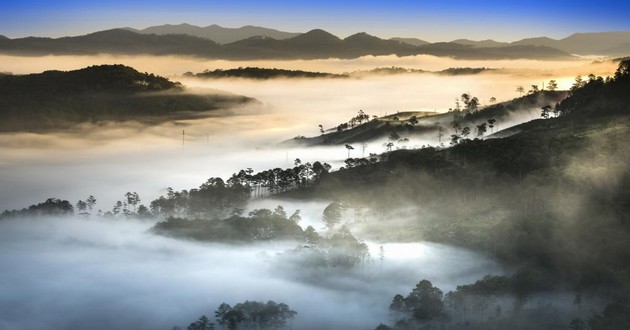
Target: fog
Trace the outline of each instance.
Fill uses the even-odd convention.
[[[176,240],[151,234],[147,231],[151,223],[128,220],[83,220],[50,218],[12,220],[0,222],[0,264],[4,270],[0,275],[0,329],[169,329],[175,325],[186,326],[203,314],[213,319],[216,308],[223,302],[231,304],[251,300],[284,302],[299,313],[293,323],[293,329],[370,329],[387,318],[387,308],[393,295],[406,292],[422,278],[428,278],[444,289],[454,289],[455,285],[467,283],[489,273],[502,273],[501,269],[492,261],[470,252],[437,244],[420,243],[406,244],[384,244],[385,260],[368,262],[360,269],[338,275],[329,273],[321,283],[306,282],[309,270],[278,266],[275,255],[297,245],[291,242],[245,246],[232,246]],[[377,245],[371,244],[372,254],[376,255]]]
[[[461,61],[425,56],[403,57],[366,57],[353,60],[334,60],[267,62],[246,62],[211,61],[192,58],[166,57],[57,56],[37,57],[2,56],[0,71],[19,73],[39,72],[50,69],[73,69],[101,63],[123,63],[144,71],[167,75],[218,67],[231,68],[246,65],[341,72],[385,66],[436,69],[471,66],[504,67],[507,71],[465,76],[448,76],[428,74],[416,74],[385,76],[369,76],[358,79],[273,80],[259,81],[236,79],[203,80],[178,78],[190,92],[205,93],[212,89],[253,97],[260,101],[258,105],[212,112],[212,117],[196,120],[185,120],[148,127],[135,122],[119,123],[81,124],[74,130],[61,133],[22,133],[0,134],[0,186],[9,188],[0,189],[0,209],[21,208],[53,196],[74,202],[91,194],[97,197],[97,209],[106,210],[127,191],[137,191],[146,204],[170,186],[177,190],[194,188],[212,176],[226,177],[242,168],[264,169],[290,166],[296,158],[306,161],[327,161],[335,167],[341,166],[348,155],[344,147],[300,149],[278,146],[279,142],[298,136],[319,136],[318,124],[330,129],[348,120],[360,110],[372,115],[380,116],[401,111],[429,111],[444,112],[453,107],[455,98],[465,92],[478,97],[483,105],[493,96],[500,102],[519,96],[515,89],[517,85],[529,86],[553,79],[558,81],[561,88],[569,88],[574,75],[600,71],[611,65],[585,66],[589,61],[550,62],[528,61]],[[369,144],[365,151],[355,148],[350,157],[356,157],[385,151],[385,147],[378,142]],[[506,123],[498,123],[501,129],[536,117],[537,109]],[[434,139],[410,140],[409,147],[438,143]],[[185,140],[182,146],[182,130],[185,130]],[[543,74],[540,70],[550,68]]]
[[[206,118],[175,121],[149,126],[137,122],[81,124],[71,130],[57,132],[0,134],[0,209],[19,209],[54,196],[74,203],[93,194],[97,200],[95,210],[107,211],[129,191],[138,192],[144,205],[166,192],[167,186],[177,190],[196,188],[210,177],[226,178],[246,167],[258,171],[276,167],[291,167],[297,157],[303,162],[325,161],[338,168],[348,156],[348,150],[343,146],[302,148],[281,143],[296,136],[318,136],[320,124],[329,130],[355,116],[360,109],[370,115],[382,116],[402,111],[425,111],[446,112],[463,92],[478,97],[483,106],[494,96],[499,102],[518,97],[516,86],[528,86],[556,79],[561,89],[568,89],[576,75],[611,73],[610,64],[590,64],[591,60],[556,62],[524,61],[462,61],[423,56],[401,58],[389,56],[344,60],[232,62],[173,57],[52,56],[35,58],[0,56],[0,70],[21,74],[54,69],[69,70],[102,63],[121,63],[149,72],[173,77],[183,83],[189,93],[207,93],[217,90],[256,98],[260,103],[210,112]],[[50,328],[55,329],[168,329],[174,325],[185,326],[203,314],[210,316],[221,302],[232,304],[248,300],[284,302],[299,313],[292,326],[297,329],[368,329],[388,320],[387,308],[394,294],[406,294],[423,277],[445,292],[489,274],[510,273],[490,259],[465,250],[432,243],[384,243],[385,261],[378,260],[379,242],[368,242],[372,259],[357,269],[334,275],[306,270],[282,261],[277,255],[297,245],[293,242],[247,246],[233,246],[177,240],[149,233],[152,222],[99,218],[87,219],[23,219],[0,221],[0,298],[0,329]],[[447,76],[434,74],[374,75],[345,79],[276,79],[261,81],[238,79],[206,80],[180,77],[184,71],[255,66],[340,73],[399,65],[411,69],[440,70],[452,67],[494,67],[502,70],[475,75]],[[310,225],[323,232],[322,213],[330,201],[301,202],[271,199],[252,200],[246,211],[283,205],[289,214],[300,208],[303,228]],[[539,109],[526,109],[499,123],[501,129],[538,117]],[[386,151],[381,141],[371,141],[364,151],[356,145],[349,156],[358,157]],[[415,137],[407,146],[437,145],[436,137]],[[578,177],[583,168],[571,168]]]

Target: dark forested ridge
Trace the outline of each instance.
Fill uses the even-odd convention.
[[[272,68],[274,69],[253,67],[244,67],[246,68],[226,69],[206,70],[200,73],[194,74],[190,72],[185,73],[184,76],[202,78],[235,78],[258,79],[287,78],[346,78],[350,76],[346,74],[335,74],[323,72],[317,72],[298,70],[291,70]]]
[[[56,71],[47,71],[40,74],[18,75],[0,75],[0,131],[27,131],[49,129],[66,129],[79,122],[118,121],[134,120],[149,123],[153,123],[171,119],[183,118],[191,113],[207,111],[248,102],[253,99],[232,95],[196,95],[186,94],[180,84],[152,74],[141,73],[130,67],[119,65],[101,65],[68,72]]]

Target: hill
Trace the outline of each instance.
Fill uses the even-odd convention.
[[[511,44],[509,43],[503,42],[499,42],[489,39],[478,41],[471,40],[467,39],[457,39],[450,42],[458,44],[471,46],[483,48],[502,47],[508,46]]]
[[[535,46],[516,46],[488,48],[479,48],[451,43],[439,43],[417,46],[394,40],[385,40],[363,33],[356,34],[342,40],[328,32],[318,29],[286,39],[279,40],[263,36],[257,36],[221,45],[211,40],[183,34],[170,34],[166,35],[144,34],[122,29],[114,29],[76,37],[67,37],[54,39],[33,37],[14,39],[0,39],[0,53],[27,55],[70,54],[115,54],[186,55],[213,58],[240,60],[267,59],[310,59],[333,58],[353,58],[369,55],[393,55],[404,56],[422,54],[469,59],[510,59],[523,58],[546,59],[565,59],[572,58],[569,54],[552,48]]]
[[[340,201],[355,213],[353,229],[376,240],[429,240],[472,248],[510,264],[515,270],[519,295],[533,296],[542,292],[585,292],[610,303],[609,308],[622,306],[629,296],[630,239],[630,148],[626,142],[630,137],[630,102],[627,91],[630,87],[630,61],[623,62],[613,79],[593,79],[572,89],[568,97],[559,103],[559,117],[534,120],[517,126],[518,133],[505,138],[487,139],[464,139],[450,148],[442,149],[429,148],[393,151],[382,157],[380,162],[357,166],[349,161],[346,169],[331,173],[311,187],[289,194],[296,198],[320,198]],[[629,322],[627,314],[616,322]],[[356,214],[370,214],[362,218]]]
[[[494,119],[494,127],[508,128],[502,125],[508,125],[512,122],[511,118],[520,116],[531,117],[537,117],[543,106],[556,104],[566,97],[567,93],[560,91],[543,91],[512,100],[484,107],[477,111],[467,112],[463,110],[444,113],[424,112],[400,112],[383,117],[377,118],[357,124],[351,124],[352,119],[347,123],[342,123],[335,129],[329,129],[328,133],[313,137],[300,137],[283,142],[287,144],[297,144],[306,146],[321,145],[338,145],[368,142],[376,140],[386,141],[391,140],[395,142],[400,139],[421,138],[435,140],[440,132],[444,136],[443,143],[448,144],[450,137],[454,132],[453,123],[457,122],[460,128],[468,127],[474,136],[476,126],[490,119]],[[489,133],[492,133],[492,129],[488,128]]]
[[[582,33],[577,33],[562,39],[557,40],[545,37],[533,38],[529,38],[514,42],[510,45],[529,45],[550,47],[559,49],[572,54],[591,55],[627,55],[627,53],[610,53],[610,51],[622,46],[622,45],[630,43],[630,31],[616,31],[614,32]]]
[[[391,40],[396,41],[408,44],[415,46],[419,46],[427,44],[430,44],[427,41],[416,38],[407,38],[395,37],[388,40]]]
[[[134,120],[146,123],[155,123],[169,120],[189,117],[193,114],[253,101],[249,98],[231,95],[196,95],[186,94],[180,84],[152,74],[140,73],[132,68],[120,65],[101,65],[68,72],[56,71],[47,71],[40,74],[0,76],[0,131],[30,131],[64,129],[81,122],[118,121]]]
[[[167,35],[174,34],[183,34],[211,40],[217,43],[222,44],[230,43],[253,37],[266,37],[279,40],[291,38],[299,35],[301,33],[294,33],[281,31],[262,27],[252,26],[249,25],[237,28],[227,28],[214,24],[209,26],[203,27],[187,24],[172,25],[166,24],[167,25],[152,26],[140,30],[129,28],[124,29],[143,34]]]
[[[253,67],[244,67],[246,68],[226,69],[227,70],[219,69],[211,71],[207,70],[203,72],[195,74],[189,72],[184,75],[188,77],[207,78],[234,78],[257,79],[288,78],[348,78],[349,75],[320,72],[315,72],[299,70],[273,69]]]

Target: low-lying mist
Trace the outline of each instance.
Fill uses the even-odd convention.
[[[421,278],[429,278],[446,290],[489,274],[503,272],[494,262],[471,252],[436,244],[384,244],[384,260],[378,260],[378,244],[370,244],[372,260],[357,269],[337,274],[331,270],[317,283],[308,280],[310,270],[288,266],[279,268],[277,254],[295,246],[292,242],[260,244],[248,246],[225,245],[184,241],[153,235],[148,230],[152,223],[132,220],[78,220],[65,218],[7,220],[0,223],[0,264],[6,271],[0,273],[0,329],[44,329],[168,329],[175,325],[185,326],[203,314],[213,319],[216,308],[221,302],[233,303],[248,300],[273,300],[286,303],[299,313],[293,323],[293,329],[361,329],[372,328],[387,317],[387,307],[391,296],[398,292],[404,292]]]
[[[96,208],[105,211],[127,191],[137,191],[145,203],[161,194],[168,185],[177,190],[194,188],[212,176],[226,177],[243,168],[263,169],[290,166],[297,157],[305,161],[325,160],[335,167],[342,166],[349,153],[344,147],[303,149],[277,145],[282,141],[298,136],[315,136],[320,134],[318,124],[328,129],[348,120],[361,110],[370,115],[380,116],[397,112],[418,110],[444,112],[455,105],[455,99],[465,92],[478,97],[483,106],[494,96],[499,102],[520,96],[515,90],[517,85],[527,86],[556,78],[560,88],[568,88],[573,75],[589,73],[583,61],[567,62],[498,61],[483,63],[422,56],[400,58],[387,57],[367,57],[354,60],[333,60],[246,63],[252,65],[339,72],[383,66],[427,67],[486,66],[513,68],[506,72],[459,76],[416,74],[384,76],[369,76],[359,79],[313,79],[255,81],[234,79],[203,80],[178,77],[191,92],[202,93],[221,90],[258,99],[259,105],[213,112],[205,119],[178,121],[155,126],[147,126],[134,122],[83,124],[70,131],[39,133],[16,133],[0,135],[0,186],[12,188],[0,190],[0,209],[20,208],[52,196],[75,201],[94,194],[98,201]],[[100,63],[121,63],[159,74],[179,74],[185,71],[200,71],[206,68],[243,66],[242,62],[208,61],[191,58],[167,57],[55,56],[27,58],[3,56],[1,71],[18,73],[37,72],[49,69],[72,69]],[[360,157],[387,150],[382,142],[370,143],[365,150],[355,146],[349,157]],[[410,141],[407,146],[437,145],[436,136]],[[539,68],[553,67],[563,69],[534,77],[528,67]],[[515,116],[509,125],[531,119],[538,109],[523,116]],[[506,123],[498,123],[502,129],[507,127]],[[558,76],[546,76],[558,72]]]

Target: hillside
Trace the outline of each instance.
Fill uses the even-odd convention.
[[[373,119],[354,126],[348,123],[343,129],[329,129],[327,133],[314,137],[301,137],[286,141],[285,144],[297,144],[306,146],[321,145],[339,145],[373,141],[378,140],[388,140],[394,134],[400,138],[416,138],[429,137],[433,140],[437,138],[438,131],[442,131],[444,144],[448,146],[453,129],[452,123],[457,120],[460,128],[469,127],[473,137],[475,126],[494,118],[497,129],[504,129],[503,125],[512,122],[511,118],[515,116],[537,117],[542,107],[548,105],[554,105],[566,97],[567,93],[560,91],[544,91],[528,95],[512,100],[484,107],[476,111],[467,113],[463,111],[453,111],[445,113],[417,112],[400,112],[387,116]],[[493,133],[489,128],[487,133]]]
[[[325,176],[313,187],[289,194],[297,198],[321,198],[342,201],[351,208],[371,215],[368,219],[357,223],[354,228],[378,240],[427,240],[464,246],[487,253],[513,265],[527,276],[526,289],[532,292],[569,289],[583,292],[593,290],[613,290],[612,297],[629,297],[630,223],[630,148],[626,142],[630,137],[630,101],[627,96],[630,88],[630,61],[622,62],[614,78],[602,81],[596,78],[572,91],[559,105],[560,117],[534,120],[517,126],[518,133],[505,138],[462,140],[453,147],[439,150],[432,148],[393,151],[385,155],[380,162],[348,168]]]
[[[136,71],[132,68],[120,65],[101,65],[68,72],[56,71],[47,71],[40,74],[0,76],[0,131],[34,131],[48,129],[64,129],[81,122],[118,121],[134,120],[149,123],[188,117],[193,113],[199,113],[253,101],[249,98],[232,95],[196,95],[186,94],[180,84],[162,77]]]
[[[145,34],[123,29],[113,29],[75,37],[67,37],[54,39],[33,37],[13,39],[0,39],[0,53],[26,55],[71,54],[114,54],[187,55],[208,58],[239,60],[268,59],[311,59],[334,58],[353,58],[369,55],[393,55],[403,56],[423,54],[468,59],[516,59],[521,58],[544,59],[570,59],[571,55],[556,49],[538,46],[517,46],[486,48],[480,48],[452,43],[436,43],[417,46],[394,40],[386,40],[364,33],[360,33],[341,39],[325,31],[317,29],[290,38],[278,40],[267,36],[255,36],[225,44],[219,44],[209,39],[185,34],[167,34],[163,35]]]

